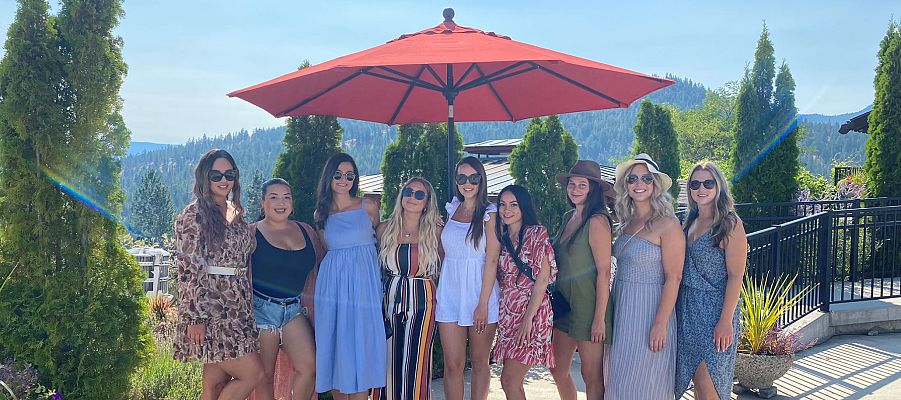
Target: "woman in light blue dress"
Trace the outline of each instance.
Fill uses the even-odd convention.
[[[742,222],[735,211],[724,174],[713,163],[701,162],[695,166],[689,176],[688,186],[690,190],[688,201],[690,212],[684,227],[687,243],[686,263],[676,308],[678,327],[677,332],[679,344],[676,367],[676,398],[681,397],[692,381],[694,385],[694,398],[698,400],[728,399],[732,389],[736,347],[740,333],[740,312],[738,305],[747,257],[747,240]]]
[[[357,197],[358,187],[358,170],[352,158],[347,154],[339,153],[329,159],[324,167],[317,189],[317,205],[314,215],[314,224],[323,236],[328,251],[321,263],[315,289],[316,391],[321,392],[331,391],[336,400],[365,399],[370,389],[386,386],[386,339],[381,304],[381,284],[374,229],[378,223],[378,204]]]

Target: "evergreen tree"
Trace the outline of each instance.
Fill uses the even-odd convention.
[[[437,196],[438,205],[442,205],[447,195],[447,123],[431,123],[429,124],[408,124],[400,125],[397,130],[397,140],[386,147],[381,167],[383,182],[383,190],[381,200],[381,208],[383,216],[389,215],[393,209],[395,200],[402,184],[412,177],[422,177],[431,183]],[[458,132],[456,139],[454,158],[458,159],[462,156],[463,138]],[[439,211],[443,211],[443,205]]]
[[[285,179],[292,187],[294,212],[295,219],[306,222],[312,222],[312,217],[316,201],[316,186],[326,160],[334,154],[341,151],[341,144],[342,129],[335,117],[321,116],[289,117],[285,136],[283,140],[285,151],[278,156],[272,176]]]
[[[266,179],[260,170],[256,170],[254,174],[247,192],[248,200],[245,207],[244,220],[250,223],[258,221],[261,214],[262,190],[262,186]]]
[[[875,98],[872,110],[868,118],[869,130],[869,138],[866,145],[866,155],[865,170],[869,195],[873,197],[892,197],[901,196],[901,144],[901,94],[901,24],[891,20],[886,34],[880,44],[875,82]]]
[[[673,126],[672,117],[669,110],[662,106],[654,104],[646,98],[642,103],[634,129],[635,135],[635,142],[633,148],[633,154],[646,153],[657,163],[661,171],[675,180],[679,178],[680,170],[679,145],[676,132]],[[669,191],[673,198],[677,200],[680,188],[678,184],[674,184]]]
[[[122,230],[118,217],[123,196],[117,185],[121,171],[118,159],[124,155],[129,135],[119,114],[121,104],[118,93],[126,69],[121,57],[121,39],[111,34],[122,13],[120,1],[63,1],[59,18],[50,17],[46,1],[22,0],[6,44],[7,53],[0,65],[0,183],[4,202],[0,216],[4,260],[0,272],[13,265],[18,267],[0,303],[0,352],[35,365],[44,384],[58,389],[71,398],[123,398],[129,386],[129,376],[145,356],[151,339],[145,323],[146,299],[141,286],[141,271],[132,257],[117,242]]]
[[[509,157],[511,174],[514,178],[516,183],[528,189],[533,199],[540,222],[548,228],[550,232],[555,232],[559,227],[563,215],[569,208],[565,195],[555,179],[557,173],[568,171],[578,159],[578,147],[573,137],[563,126],[557,115],[543,118],[535,118],[531,120],[521,143],[514,148]]]
[[[169,191],[162,183],[158,174],[152,169],[148,169],[140,182],[132,212],[133,226],[139,237],[155,240],[160,240],[164,234],[172,234],[175,211]]]
[[[673,124],[678,136],[681,171],[680,175],[685,178],[693,164],[705,159],[714,162],[725,172],[731,175],[730,156],[734,143],[734,134],[733,129],[735,104],[737,88],[737,82],[718,89],[709,91],[701,106],[689,110],[681,111],[674,107],[670,108],[673,118]]]
[[[798,139],[801,134],[797,125],[797,113],[794,103],[794,82],[784,62],[777,77],[775,66],[774,49],[765,26],[757,44],[754,63],[750,71],[746,71],[737,99],[735,117],[735,145],[731,158],[734,175],[732,190],[737,202],[765,202],[788,201],[796,199],[798,162]],[[776,85],[774,93],[774,78]]]
[[[771,111],[772,118],[768,125],[768,134],[777,138],[764,151],[765,156],[760,160],[758,172],[765,172],[757,175],[756,190],[756,202],[777,202],[796,201],[798,197],[799,184],[797,178],[800,167],[798,159],[800,152],[798,142],[803,133],[802,127],[798,125],[794,96],[795,84],[787,65],[783,62],[775,79],[775,88]]]

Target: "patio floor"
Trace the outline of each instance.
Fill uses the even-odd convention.
[[[837,336],[799,354],[793,367],[787,374],[776,382],[779,393],[774,399],[901,399],[901,333],[871,336],[859,335]],[[527,376],[525,389],[528,397],[534,399],[559,399],[550,373],[544,368],[533,368]],[[500,400],[505,398],[499,382],[499,367],[494,365],[489,400]],[[572,373],[579,392],[579,399],[585,399],[584,385],[579,374],[579,364],[577,360],[572,367]],[[443,381],[439,379],[433,382],[432,392],[434,400],[444,400]],[[732,399],[757,399],[752,395],[732,395]],[[469,398],[469,372],[466,374],[466,398]],[[692,399],[690,391],[683,399]]]

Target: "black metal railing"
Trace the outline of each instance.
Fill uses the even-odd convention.
[[[741,203],[735,205],[736,211],[743,220],[747,232],[753,232],[774,225],[780,224],[825,211],[864,208],[892,206],[901,205],[901,197],[882,197],[878,198],[851,199],[847,200],[828,200],[768,203]]]
[[[901,206],[825,210],[748,234],[749,249],[747,274],[757,280],[764,277],[797,276],[791,295],[808,290],[798,303],[783,315],[779,326],[785,326],[816,310],[829,311],[830,304],[866,300],[901,297],[901,212]]]
[[[834,166],[833,169],[833,185],[837,185],[840,180],[858,173],[863,171],[865,169],[861,166]]]

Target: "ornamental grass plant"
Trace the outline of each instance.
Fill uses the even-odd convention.
[[[797,277],[782,276],[770,279],[769,274],[765,274],[759,281],[747,275],[742,286],[741,315],[740,323],[742,331],[738,346],[739,351],[747,354],[768,355],[790,355],[813,345],[814,343],[802,343],[798,334],[788,333],[782,330],[777,324],[784,313],[792,307],[804,296],[810,292],[810,287],[805,287],[792,294]]]

